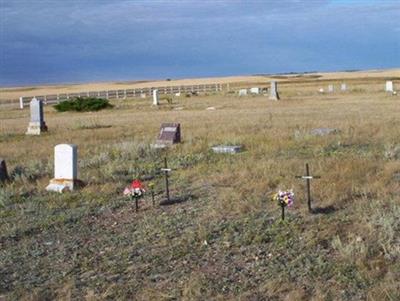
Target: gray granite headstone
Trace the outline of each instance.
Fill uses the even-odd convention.
[[[216,146],[212,147],[212,149],[214,153],[226,153],[233,154],[241,152],[242,148],[242,146],[238,145],[218,145],[220,146]]]
[[[277,87],[277,82],[275,81],[271,81],[270,95],[269,98],[271,100],[278,100],[280,99]]]
[[[33,98],[30,103],[30,120],[28,128],[26,134],[29,135],[40,135],[42,131],[47,131],[47,127],[44,120],[43,108],[43,104],[42,101],[35,98]]]
[[[4,183],[5,182],[9,179],[7,171],[6,163],[4,159],[0,158],[0,183]]]

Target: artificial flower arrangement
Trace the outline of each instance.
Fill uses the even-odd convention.
[[[138,199],[142,197],[144,197],[143,196],[145,192],[144,186],[140,180],[135,179],[135,180],[132,181],[131,185],[125,188],[123,193],[125,196],[129,196],[132,198],[130,199],[135,199],[135,206],[137,212],[139,208]]]
[[[285,207],[290,207],[293,205],[294,201],[294,194],[293,190],[289,190],[283,191],[279,190],[278,193],[274,194],[273,199],[272,197],[273,201],[279,202],[278,203],[280,207],[281,205],[282,211],[282,220],[284,220],[285,214],[285,210],[284,212]]]

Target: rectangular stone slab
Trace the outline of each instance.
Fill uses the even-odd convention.
[[[72,144],[60,144],[55,146],[54,163],[54,173],[55,171],[54,178],[57,179],[63,179],[72,180],[77,179],[78,172],[77,167],[77,146]]]
[[[218,145],[220,146],[216,146],[212,147],[213,152],[216,153],[228,153],[230,154],[239,153],[242,149],[243,148],[239,145],[232,145],[234,146],[226,145]]]
[[[163,123],[161,126],[159,135],[157,141],[158,144],[174,144],[179,143],[181,142],[181,138],[180,123]]]

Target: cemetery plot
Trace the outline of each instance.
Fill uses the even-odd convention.
[[[395,97],[388,97],[384,90],[385,79],[354,82],[340,78],[332,82],[338,87],[345,80],[351,90],[335,94],[335,101],[321,101],[325,96],[318,93],[320,87],[328,88],[328,81],[296,82],[286,78],[279,82],[279,91],[285,102],[267,102],[265,95],[239,99],[236,94],[179,98],[179,103],[185,110],[154,110],[150,92],[145,100],[137,100],[140,104],[94,113],[55,113],[49,105],[45,109],[46,119],[52,130],[47,134],[33,139],[24,135],[29,111],[1,112],[0,155],[6,159],[10,182],[0,188],[1,295],[10,300],[30,299],[33,293],[37,300],[82,299],[100,296],[111,300],[214,299],[241,299],[302,300],[338,298],[343,300],[372,299],[381,300],[382,292],[398,297],[398,218],[400,211],[398,191],[399,183],[398,102]],[[166,120],[178,120],[185,130],[185,144],[160,151],[149,147],[160,124]],[[63,194],[44,192],[50,180],[85,180],[87,186]],[[181,136],[180,127],[175,123],[162,125],[159,136],[173,144]],[[216,155],[210,148],[218,144],[233,147],[243,144],[247,150],[239,155]],[[83,120],[93,120],[113,126],[94,130],[70,130]],[[262,82],[233,87],[233,91],[266,84]],[[57,160],[53,164],[53,153],[60,143],[64,143],[55,156]],[[305,134],[293,138],[295,129]],[[145,191],[141,198],[137,191],[142,187]],[[129,195],[122,195],[125,187],[129,188]],[[311,165],[302,172],[305,162]],[[171,202],[184,199],[195,194],[186,201]]]

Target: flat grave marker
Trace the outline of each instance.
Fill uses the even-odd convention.
[[[224,153],[233,154],[241,152],[242,148],[242,146],[238,145],[220,145],[216,146],[213,146],[212,149],[214,153]]]

